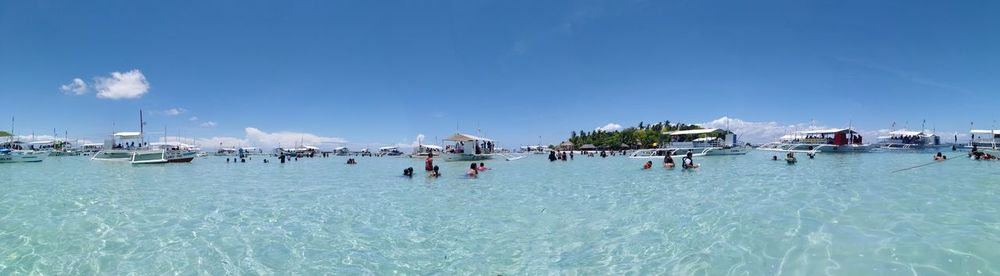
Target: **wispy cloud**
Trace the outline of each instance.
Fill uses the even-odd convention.
[[[950,91],[963,93],[967,94],[971,93],[968,89],[948,83],[935,80],[929,78],[921,77],[907,71],[889,66],[884,65],[864,60],[851,58],[837,58],[838,61],[859,66],[889,74],[903,80],[922,85]]]
[[[168,116],[176,116],[187,112],[187,110],[183,108],[173,108],[162,111],[164,112],[162,113]]]
[[[805,123],[783,124],[776,122],[758,122],[746,121],[739,119],[726,117],[724,116],[709,122],[697,124],[700,126],[708,128],[713,128],[728,129],[734,132],[738,136],[738,140],[745,142],[758,143],[763,143],[775,141],[783,135],[810,128],[810,124]],[[823,126],[813,126],[816,128],[826,128]]]
[[[114,100],[123,99],[132,99],[139,98],[149,91],[150,86],[142,72],[137,69],[125,72],[112,72],[109,77],[96,77],[94,85],[97,92],[97,97],[103,99],[110,99]]]
[[[218,124],[216,122],[212,121],[208,121],[201,123],[199,126],[203,128],[212,128],[217,127]]]
[[[187,120],[194,122],[194,121],[198,121],[200,119],[196,116],[192,116]]]
[[[79,78],[74,78],[71,83],[62,85],[61,84],[60,89],[63,93],[71,95],[77,95],[77,96],[85,94],[87,92],[88,88],[87,84],[83,80]]]
[[[285,147],[301,144],[319,146],[330,144],[345,144],[349,141],[345,139],[337,137],[325,137],[309,133],[295,132],[289,132],[285,131],[279,132],[269,133],[253,127],[249,127],[245,129],[247,139],[254,144],[261,146],[274,147],[280,145],[287,146]]]

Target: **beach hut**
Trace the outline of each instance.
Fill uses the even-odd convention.
[[[620,145],[620,149],[628,149],[631,147],[627,144],[623,143]]]
[[[591,144],[587,144],[583,145],[578,149],[588,151],[592,150],[596,150],[597,148],[595,145]]]
[[[559,148],[562,150],[571,150],[573,149],[575,145],[571,142],[569,141],[565,141],[561,143],[560,142]]]

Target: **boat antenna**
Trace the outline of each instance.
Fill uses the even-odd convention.
[[[921,132],[925,131],[926,129],[925,130],[926,119],[923,119],[921,128]]]

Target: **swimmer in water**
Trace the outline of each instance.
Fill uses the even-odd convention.
[[[489,170],[484,163],[479,163],[479,165],[478,170],[480,171],[484,171]]]
[[[467,176],[474,178],[478,176],[477,164],[473,163],[472,163],[468,172],[467,171]]]
[[[693,153],[689,150],[686,155],[682,160],[682,167],[685,169],[691,169],[698,168],[701,166],[700,165],[693,162]]]
[[[647,170],[652,168],[652,161],[647,161],[643,166],[642,170]]]
[[[941,161],[946,160],[946,158],[941,152],[937,152],[937,153],[934,157],[934,161]]]
[[[674,160],[672,158],[672,152],[669,152],[669,151],[665,154],[664,158],[664,162],[663,166],[666,168],[674,168],[675,166]]]
[[[440,171],[439,173],[439,168],[438,166],[434,166],[432,171],[431,172],[429,176],[431,177],[435,177],[436,178],[441,176]]]
[[[788,152],[785,159],[788,164],[793,164],[797,162],[797,160],[794,156],[794,153],[792,152]]]

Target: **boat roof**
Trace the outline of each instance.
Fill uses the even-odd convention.
[[[970,133],[975,134],[1000,134],[1000,130],[985,130],[973,129],[975,130],[971,130]]]
[[[192,145],[184,144],[186,143],[176,142],[152,142],[148,144],[152,146],[164,146],[162,145],[169,146],[189,147],[193,147]]]
[[[302,148],[316,150],[320,149],[319,148],[314,146],[305,145],[303,146],[302,147]]]
[[[441,146],[433,145],[419,145],[420,147],[434,149],[442,149],[442,147]]]
[[[85,143],[87,144],[83,144],[83,146],[103,146],[103,144],[101,143]]]
[[[719,132],[727,132],[727,131],[714,128],[710,128],[706,129],[700,129],[684,130],[680,131],[668,132],[666,133],[672,136],[687,135],[692,135],[703,134]]]
[[[142,132],[118,132],[113,134],[116,138],[125,139],[135,139],[142,138]]]
[[[716,137],[701,137],[703,138],[699,138],[692,140],[696,142],[707,141],[717,140],[720,138]]]
[[[29,142],[29,144],[37,145],[40,144],[52,144],[55,142],[53,141],[31,141],[33,142]]]
[[[253,147],[243,147],[240,149],[247,150],[256,150],[259,148]]]
[[[387,146],[385,147],[378,148],[381,150],[385,150],[396,149],[399,147],[391,146]]]
[[[923,133],[925,132],[919,131],[898,130],[897,131],[893,131],[888,133],[889,135],[893,135],[900,136],[898,135],[909,136],[920,136],[927,135],[929,136],[934,134]]]
[[[492,140],[472,135],[460,133],[456,133],[452,135],[444,139],[444,140],[449,141],[454,141],[458,142],[467,141],[494,141]]]
[[[345,147],[338,147],[334,148],[334,150],[343,150],[348,148]]]
[[[830,134],[842,132],[847,131],[854,132],[853,130],[845,128],[840,128],[836,129],[826,129],[808,130],[798,132],[801,134]]]

